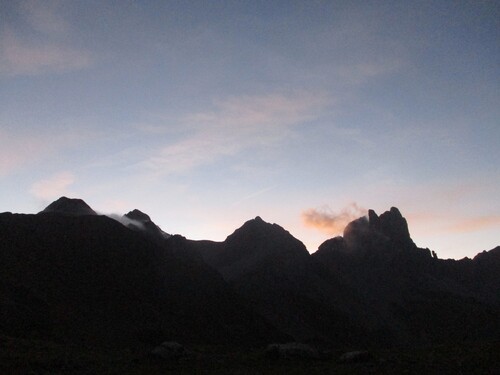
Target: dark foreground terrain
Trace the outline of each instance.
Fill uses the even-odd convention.
[[[164,232],[144,213],[134,210],[119,218],[99,215],[82,200],[62,197],[37,215],[0,213],[0,374],[138,374],[193,373],[212,374],[313,373],[452,374],[500,374],[500,246],[480,253],[472,259],[442,260],[432,250],[417,247],[411,238],[406,221],[396,207],[379,215],[372,211],[346,226],[343,235],[326,241],[311,255],[302,243],[279,225],[266,222],[259,217],[248,221],[221,242],[191,240]],[[347,361],[343,354],[362,350],[363,356]],[[274,343],[295,343],[288,346],[274,346],[267,353],[265,348]],[[176,355],[157,355],[165,346]]]
[[[18,339],[0,336],[0,373],[5,374],[150,374],[275,374],[500,374],[500,343],[471,343],[466,346],[441,346],[406,349],[372,350],[373,359],[360,363],[342,363],[338,360],[342,352],[333,352],[324,360],[284,359],[273,360],[265,357],[263,349],[238,349],[216,346],[201,346],[192,348],[189,356],[176,360],[164,361],[151,357],[145,349],[109,351],[93,348],[70,347],[42,341]]]

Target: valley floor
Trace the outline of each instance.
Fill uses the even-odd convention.
[[[88,348],[70,347],[43,341],[29,340],[0,336],[0,374],[72,374],[76,375],[91,374],[268,374],[500,374],[500,343],[477,343],[460,346],[439,346],[416,349],[372,350],[374,360],[363,363],[341,364],[338,359],[342,353],[334,351],[328,359],[319,361],[305,360],[272,360],[265,357],[261,348],[248,350],[223,347],[200,347],[190,348],[191,353],[189,357],[174,361],[163,361],[149,357],[145,349],[136,351],[126,350],[103,351],[97,348]]]

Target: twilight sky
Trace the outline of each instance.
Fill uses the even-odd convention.
[[[395,205],[409,221],[410,233],[418,246],[433,248],[441,258],[461,258],[500,245],[500,3],[496,1],[206,1],[32,1],[0,0],[0,211],[36,213],[61,195],[82,198],[98,212],[123,214],[135,208],[145,211],[165,232],[182,234],[188,238],[222,240],[245,221],[258,215],[289,230],[313,252],[325,240],[339,234],[347,222],[374,208],[379,214]]]

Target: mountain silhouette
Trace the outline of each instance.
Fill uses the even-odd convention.
[[[366,325],[381,335],[380,339],[408,344],[451,341],[468,339],[472,340],[487,337],[491,339],[500,337],[500,322],[498,312],[499,273],[498,250],[483,253],[483,257],[493,259],[483,263],[479,259],[458,261],[437,259],[429,249],[418,248],[411,239],[406,221],[395,207],[379,216],[371,209],[367,218],[360,218],[350,223],[345,229],[343,237],[337,237],[324,242],[312,256],[324,266],[331,278],[340,278],[355,293],[368,303],[371,319],[366,321]]]
[[[325,280],[320,267],[307,251],[302,243],[279,225],[265,222],[259,217],[246,222],[223,242],[216,245],[212,244],[211,248],[203,247],[199,249],[200,253],[208,263],[218,270],[239,295],[250,302],[258,312],[282,331],[292,336],[298,341],[324,342],[337,345],[346,344],[360,339],[363,335],[363,329],[355,324],[349,316],[349,308],[358,303],[356,296],[345,298],[346,288],[337,280]]]
[[[15,337],[34,338],[78,345],[130,346],[152,344],[167,340],[204,344],[254,345],[278,341],[306,341],[331,347],[420,345],[500,339],[500,247],[479,253],[474,259],[441,260],[430,250],[417,247],[411,238],[407,222],[399,210],[394,207],[378,216],[373,210],[346,225],[343,235],[325,241],[314,254],[309,254],[304,245],[278,224],[271,224],[258,217],[248,221],[221,242],[191,240],[179,235],[169,235],[153,222],[148,215],[136,209],[117,220],[96,213],[83,200],[61,197],[37,215],[2,213],[0,219],[0,333]]]
[[[248,308],[217,273],[209,266],[186,253],[174,251],[168,241],[161,245],[105,216],[68,214],[67,210],[37,215],[0,213],[0,332],[13,336],[48,339],[60,342],[94,344],[109,346],[125,346],[141,342],[160,342],[167,339],[185,342],[224,343],[265,343],[271,337],[278,339],[285,337],[259,316]]]

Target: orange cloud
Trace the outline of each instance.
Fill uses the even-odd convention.
[[[452,232],[457,233],[464,233],[473,232],[498,226],[500,230],[500,215],[488,215],[490,216],[485,216],[462,220],[449,226],[447,229]]]
[[[302,212],[302,220],[305,226],[317,229],[330,235],[338,234],[342,233],[346,225],[350,222],[362,216],[366,215],[366,209],[362,208],[354,202],[345,207],[339,212],[334,212],[328,207],[321,209],[308,209]]]
[[[410,227],[420,227],[421,230],[427,234],[462,233],[469,233],[489,229],[496,226],[500,229],[500,215],[488,215],[473,217],[458,217],[451,214],[443,214],[428,212],[420,212],[418,213],[412,213],[407,216]]]

